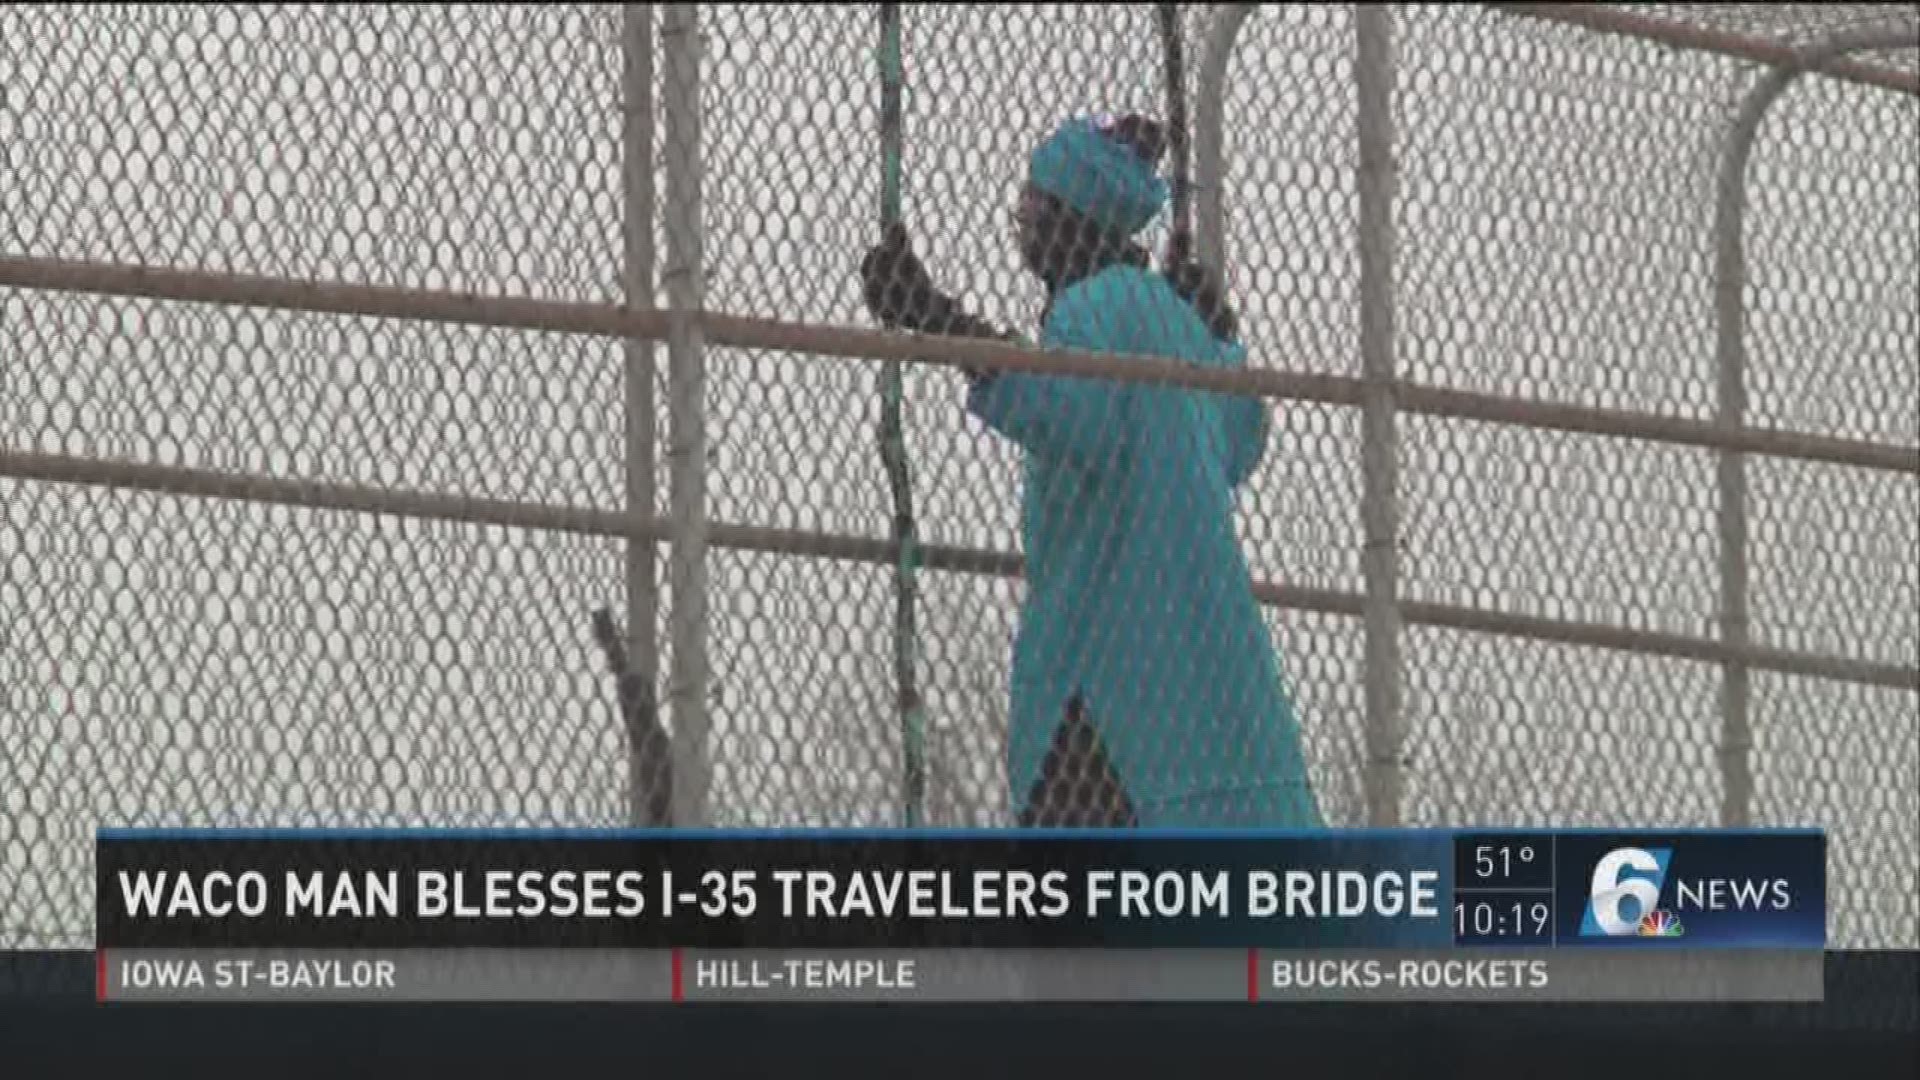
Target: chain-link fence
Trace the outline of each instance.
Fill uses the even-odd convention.
[[[89,938],[91,830],[105,823],[620,823],[630,815],[627,739],[588,613],[602,606],[651,618],[631,657],[676,721],[705,710],[707,822],[862,826],[899,820],[904,744],[895,707],[893,509],[877,445],[877,364],[768,343],[782,327],[869,327],[855,268],[879,228],[879,84],[873,7],[708,6],[698,14],[698,91],[691,89],[690,15],[569,7],[6,7],[0,26],[0,632],[0,946],[79,945]],[[1720,420],[1715,178],[1742,99],[1772,68],[1737,49],[1688,49],[1498,9],[1407,7],[1390,13],[1391,219],[1390,338],[1368,337],[1363,184],[1354,13],[1345,7],[1272,7],[1246,20],[1225,85],[1227,273],[1255,371],[1358,379],[1370,348],[1412,385],[1666,422]],[[1397,468],[1399,705],[1382,735],[1368,658],[1367,474],[1358,397],[1272,400],[1272,433],[1232,517],[1293,693],[1321,811],[1337,826],[1379,815],[1378,774],[1396,776],[1395,815],[1410,824],[1714,825],[1726,815],[1728,756],[1746,760],[1722,699],[1723,476],[1710,443],[1603,433],[1591,422],[1513,422],[1400,394]],[[1905,457],[1920,439],[1915,192],[1920,183],[1911,52],[1867,55],[1882,84],[1808,76],[1766,114],[1747,181],[1746,422],[1849,443],[1818,461],[1755,454],[1745,464],[1751,637],[1751,820],[1833,830],[1832,939],[1845,946],[1916,946],[1920,744],[1913,669],[1920,656],[1920,487]],[[1013,214],[1029,151],[1066,115],[1162,111],[1160,44],[1145,6],[905,7],[905,217],[933,274],[981,316],[1034,339],[1045,296],[1018,259]],[[917,363],[905,367],[906,435],[922,543],[918,635],[933,824],[1003,824],[1023,473],[1018,448],[968,415],[962,376]],[[669,544],[688,542],[668,493],[702,469],[707,496],[706,676],[687,694],[671,587],[650,605],[642,578],[670,585]],[[623,303],[645,309],[697,283],[708,310],[758,322],[668,346],[585,331],[588,307]],[[1912,8],[1833,5],[1791,19],[1719,7],[1698,25],[1787,48],[1841,26],[1915,26]],[[232,275],[537,302],[524,317],[397,293],[274,294]],[[178,286],[122,272],[73,289],[45,286],[78,262],[213,273]],[[691,441],[673,353],[705,362],[702,440]],[[1187,54],[1205,56],[1219,9],[1185,8]],[[625,507],[660,523],[627,556]],[[1835,464],[1863,442],[1895,468]],[[675,92],[698,94],[697,144]]]

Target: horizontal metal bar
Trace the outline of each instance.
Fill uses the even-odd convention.
[[[667,323],[664,313],[599,304],[482,296],[385,287],[323,283],[205,272],[0,256],[0,286],[42,290],[448,323],[625,338],[664,339]],[[1158,359],[1036,349],[982,340],[907,335],[704,312],[696,316],[709,345],[865,360],[884,360],[1172,385],[1252,396],[1358,407],[1363,380],[1334,375],[1261,369],[1221,370]],[[1920,448],[1763,429],[1722,427],[1716,422],[1503,397],[1396,381],[1392,388],[1399,411],[1437,417],[1727,450],[1920,476]]]
[[[228,473],[166,465],[0,450],[0,477],[289,506],[664,542],[668,533],[665,519],[610,511]],[[1920,668],[1830,657],[1762,647],[1732,648],[1708,639],[1439,604],[1402,601],[1406,623],[1709,663],[1739,662],[1751,668],[1906,691],[1920,691]],[[710,527],[710,545],[731,550],[804,556],[892,567],[897,561],[897,545],[887,540],[715,522]],[[926,569],[1018,578],[1024,565],[1019,555],[995,550],[931,544],[919,548]],[[1263,605],[1358,618],[1363,598],[1354,593],[1258,583],[1254,592]]]
[[[287,311],[397,319],[620,338],[665,340],[669,322],[664,311],[652,308],[636,310],[610,304],[544,300],[394,287],[311,281],[185,269],[0,255],[0,285],[35,290],[249,307]]]
[[[0,478],[91,485],[116,489],[332,511],[376,514],[581,535],[663,540],[668,536],[663,520],[613,511],[451,495],[332,482],[273,477],[133,461],[0,449]]]
[[[1697,26],[1632,10],[1628,5],[1587,3],[1491,3],[1484,5],[1502,13],[1654,42],[1675,48],[1709,53],[1776,67],[1790,67],[1796,63],[1797,45],[1726,30]],[[1821,66],[1821,74],[1845,81],[1920,97],[1920,73],[1908,72],[1856,60],[1841,60]],[[1892,11],[1901,11],[1904,5],[1886,5]]]
[[[1358,407],[1364,381],[1349,377],[1265,369],[1210,369],[1159,359],[1030,349],[986,340],[918,337],[708,313],[704,318],[710,342],[744,348],[874,360],[895,359],[996,371],[1018,371],[1168,385],[1270,398]],[[1714,422],[1521,399],[1427,386],[1396,379],[1390,386],[1399,411],[1435,417],[1719,449],[1920,475],[1920,449],[1799,433],[1750,428],[1730,429]]]
[[[1428,603],[1403,601],[1403,616],[1409,623],[1568,645],[1716,664],[1735,663],[1759,670],[1908,691],[1920,691],[1920,667],[1834,657],[1800,651],[1749,645],[1736,647],[1714,640],[1667,633]]]

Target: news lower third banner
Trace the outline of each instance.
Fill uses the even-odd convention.
[[[946,832],[102,831],[96,840],[98,991],[105,1000],[370,1001],[1806,1001],[1821,1000],[1826,913],[1824,836],[1816,831],[1538,832],[1348,831],[1314,833],[1051,831]]]

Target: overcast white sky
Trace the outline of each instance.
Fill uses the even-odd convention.
[[[620,598],[618,544],[0,480],[0,944],[86,939],[90,832],[98,823],[508,820],[607,825],[622,815],[624,755],[585,612]],[[620,296],[619,11],[567,5],[537,8],[10,7],[0,12],[0,251],[597,302]],[[1466,10],[1429,8],[1401,15],[1398,357],[1415,380],[1476,390],[1696,417],[1712,410],[1711,189],[1720,136],[1751,70]],[[619,345],[558,336],[0,291],[0,438],[8,446],[542,502],[617,508],[622,465]],[[1403,424],[1404,589],[1411,598],[1709,635],[1715,614],[1714,457],[1700,451],[1408,418]],[[1778,105],[1760,138],[1751,222],[1753,414],[1767,425],[1910,444],[1920,438],[1915,101],[1812,80]],[[1409,627],[1405,641],[1414,823],[1714,823],[1717,671],[1697,665]],[[727,6],[708,12],[704,115],[710,305],[730,312],[862,325],[852,267],[874,232],[878,187],[872,9]],[[883,568],[716,551],[711,567],[719,814],[734,824],[855,824],[887,821],[898,771],[890,686],[890,574]],[[907,214],[936,273],[1000,321],[1029,327],[1041,298],[1014,268],[1007,211],[1027,148],[1066,113],[1158,108],[1157,45],[1146,9],[1106,6],[976,9],[908,7]],[[1291,370],[1358,372],[1350,27],[1345,9],[1268,6],[1247,25],[1229,97],[1230,261],[1256,364]],[[1920,779],[1913,694],[1756,676],[1760,816],[1836,829],[1836,940],[1913,947]],[[1920,656],[1920,486],[1908,478],[1765,460],[1752,462],[1755,637],[1769,644],[1910,665]],[[871,428],[878,407],[870,365],[710,349],[711,513],[723,521],[881,537],[889,509]],[[1019,593],[1012,581],[927,574],[922,615],[943,821],[996,821],[1005,660]],[[1359,589],[1358,413],[1280,403],[1273,446],[1240,515],[1256,575],[1291,585]],[[1011,550],[1017,523],[1017,463],[961,415],[956,377],[913,372],[909,421],[924,537]],[[1273,612],[1331,815],[1357,822],[1361,636],[1357,620]]]

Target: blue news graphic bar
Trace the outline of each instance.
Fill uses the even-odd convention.
[[[1826,841],[1823,832],[1775,831],[1584,833],[1557,836],[1556,945],[1561,947],[1658,949],[1761,948],[1823,949],[1826,943]]]
[[[522,827],[506,826],[441,828],[413,826],[387,828],[217,827],[101,827],[95,832],[98,840],[303,840],[326,839],[406,840],[466,839],[610,841],[763,841],[990,840],[1100,841],[1113,840],[1245,841],[1250,840],[1367,840],[1449,842],[1490,836],[1531,838],[1660,836],[1665,837],[1825,837],[1821,829],[1798,828],[1754,830],[1664,829],[1655,834],[1623,829],[1574,828],[1570,829],[1524,828],[1494,830],[1361,828],[1316,830],[1252,829],[975,828],[661,829],[614,827]]]
[[[467,828],[455,829],[100,829],[98,836],[100,930],[118,946],[156,948],[207,945],[330,948],[338,928],[299,904],[317,879],[381,877],[398,890],[397,912],[381,924],[358,923],[353,933],[374,933],[389,945],[500,947],[811,945],[840,948],[905,932],[921,947],[1387,948],[1820,949],[1826,944],[1825,836],[1819,830],[990,830],[684,830]],[[270,914],[245,925],[194,915],[162,917],[128,902],[130,873],[159,889],[162,875],[230,875],[252,873]],[[654,890],[643,918],[637,908],[614,921],[558,915],[546,879],[572,881],[618,869],[635,902]],[[510,872],[524,911],[486,932],[461,914],[463,899],[486,894],[488,876]],[[940,896],[938,914],[875,911],[848,898],[865,890],[885,891],[888,876],[925,883]],[[1014,915],[985,908],[1009,882],[1043,886],[1053,909]],[[702,916],[693,894],[676,890],[721,874],[745,907]],[[828,899],[818,911],[784,875],[797,869],[820,883]],[[1154,909],[1129,909],[1122,879],[1152,882]],[[429,907],[443,894],[457,898],[450,920]]]

